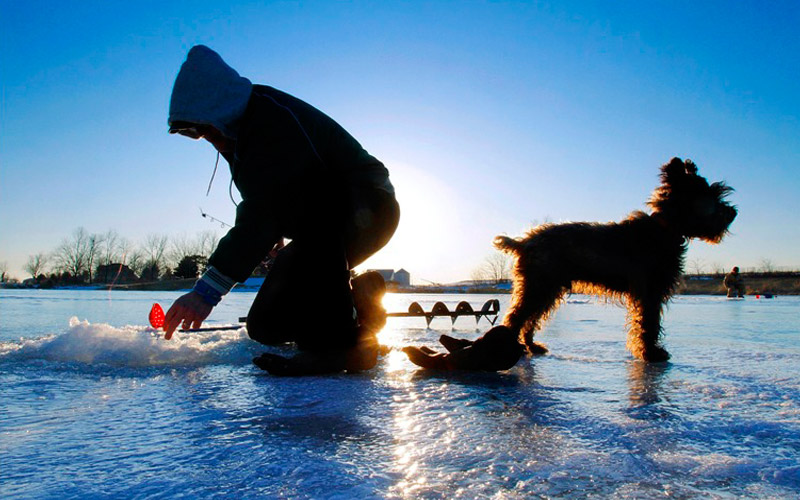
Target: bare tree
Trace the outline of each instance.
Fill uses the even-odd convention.
[[[775,272],[775,268],[774,264],[771,259],[766,258],[762,258],[760,261],[760,271],[766,273],[770,273]]]
[[[120,237],[117,242],[117,260],[123,264],[127,264],[131,254],[134,253],[135,249],[132,241],[124,237]]]
[[[57,271],[68,273],[75,277],[79,277],[85,273],[88,259],[87,254],[88,240],[89,236],[84,227],[79,227],[73,232],[72,236],[64,239],[54,252],[53,257]]]
[[[120,262],[120,238],[118,234],[115,230],[111,229],[104,234],[100,248],[98,265],[109,265]]]
[[[194,255],[198,255],[197,242],[184,233],[176,236],[172,237],[170,242],[169,257],[170,262],[174,267],[185,258]]]
[[[49,261],[49,259],[47,255],[43,253],[37,253],[37,254],[29,256],[26,264],[23,269],[30,274],[35,280],[43,272],[47,265]]]
[[[128,266],[136,275],[141,277],[144,270],[147,264],[147,258],[143,252],[139,250],[130,250],[126,252],[126,258],[124,263],[128,265]]]
[[[105,236],[94,233],[88,235],[86,242],[86,260],[89,284],[93,282],[93,276],[96,262],[100,254],[104,239]]]
[[[171,241],[171,257],[173,261],[179,261],[188,256],[197,255],[209,257],[216,247],[219,237],[215,231],[208,230],[199,232],[192,239],[184,234],[177,237],[173,237]]]
[[[208,230],[197,233],[193,239],[184,234],[177,237],[173,237],[171,241],[170,258],[171,266],[176,267],[183,261],[188,258],[204,257],[206,261],[216,247],[219,239],[215,231]]]
[[[215,250],[220,238],[217,232],[212,230],[206,230],[198,233],[198,254],[208,258],[213,252]]]
[[[689,260],[689,268],[694,275],[699,275],[703,274],[704,269],[705,265],[702,259],[698,258]]]
[[[491,281],[499,283],[510,278],[511,272],[512,257],[504,253],[496,252],[486,257],[483,263],[471,273],[471,277],[477,281]]]
[[[148,274],[150,278],[154,279],[165,269],[166,253],[169,241],[167,236],[151,233],[145,237],[142,247],[145,257],[145,270],[149,270]]]
[[[113,269],[118,268],[117,264],[124,264],[126,252],[131,245],[129,240],[120,237],[116,230],[111,229],[102,235],[102,241],[100,242],[97,260],[97,265],[93,267],[96,271],[95,279],[105,283],[109,282],[117,272]]]

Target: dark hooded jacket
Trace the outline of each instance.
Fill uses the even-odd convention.
[[[224,295],[236,282],[243,282],[266,256],[279,237],[294,238],[303,228],[296,216],[306,201],[307,187],[324,185],[332,190],[341,190],[344,197],[348,189],[379,189],[394,194],[387,170],[382,163],[372,156],[344,129],[324,113],[299,99],[271,87],[252,84],[224,62],[216,52],[204,46],[195,46],[190,51],[176,79],[170,106],[169,125],[184,122],[212,125],[237,143],[234,152],[223,155],[229,163],[233,181],[243,198],[237,207],[235,224],[221,240],[209,260],[210,267],[202,279]]]
[[[268,86],[254,85],[250,101],[238,127],[239,132],[234,153],[224,155],[229,162],[233,181],[242,196],[242,202],[238,205],[235,225],[221,241],[209,260],[209,264],[237,281],[243,281],[274,245],[276,235],[294,238],[302,229],[294,218],[307,193],[305,186],[324,180],[329,189],[344,191],[353,186],[369,189],[377,188],[393,193],[388,172],[382,163],[372,156],[345,130],[325,114],[299,99]]]

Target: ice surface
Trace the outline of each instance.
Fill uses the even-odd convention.
[[[522,360],[513,370],[494,374],[431,373],[418,370],[395,348],[374,369],[361,374],[300,378],[273,378],[251,365],[250,358],[268,349],[250,341],[243,330],[182,334],[168,342],[144,324],[153,296],[56,291],[48,295],[0,295],[0,455],[2,463],[0,498],[171,497],[302,498],[517,498],[546,497],[635,498],[798,498],[800,489],[800,299],[780,297],[771,301],[728,301],[713,297],[680,297],[666,310],[665,343],[673,357],[670,363],[649,365],[632,359],[625,350],[624,309],[588,297],[573,297],[536,338],[549,345],[550,355]],[[411,344],[436,347],[439,334],[475,338],[491,325],[469,319],[435,319],[427,329],[423,319],[391,319],[380,338],[393,347]],[[412,300],[427,307],[440,299],[453,306],[462,299],[481,305],[487,296],[388,295],[386,309],[403,311]],[[216,312],[215,325],[244,314],[253,294],[230,294]],[[501,296],[501,310],[506,310],[508,297]],[[163,293],[162,303],[177,296]]]
[[[162,366],[199,366],[218,363],[243,364],[250,363],[257,345],[249,339],[244,328],[230,331],[187,333],[176,333],[171,341],[163,340],[163,332],[144,326],[128,326],[114,327],[107,324],[92,324],[73,316],[69,321],[69,327],[64,333],[36,339],[23,339],[18,343],[0,343],[0,355],[9,360],[41,360],[92,365],[98,364],[133,367]]]

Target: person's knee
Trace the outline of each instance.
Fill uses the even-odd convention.
[[[276,345],[294,341],[291,329],[287,327],[281,319],[275,315],[266,315],[260,314],[251,310],[247,318],[246,323],[247,333],[251,339],[266,345]]]
[[[355,220],[350,221],[346,236],[346,247],[348,259],[351,268],[357,266],[385,246],[393,236],[399,224],[400,212],[399,205],[391,194],[377,191],[381,194],[373,195],[374,199],[366,206],[365,210],[369,210],[370,214],[368,227],[364,227]]]

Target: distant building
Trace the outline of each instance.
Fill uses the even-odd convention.
[[[410,273],[402,268],[394,272],[392,279],[392,281],[396,282],[399,286],[410,286]]]
[[[94,281],[98,283],[117,283],[115,284],[132,283],[138,281],[138,278],[132,270],[127,265],[119,263],[114,263],[106,265],[104,264],[98,266],[95,273]]]
[[[387,284],[389,283],[393,283],[399,286],[410,286],[410,273],[402,268],[396,271],[392,269],[369,269],[368,272],[373,271],[378,272],[383,277]]]

